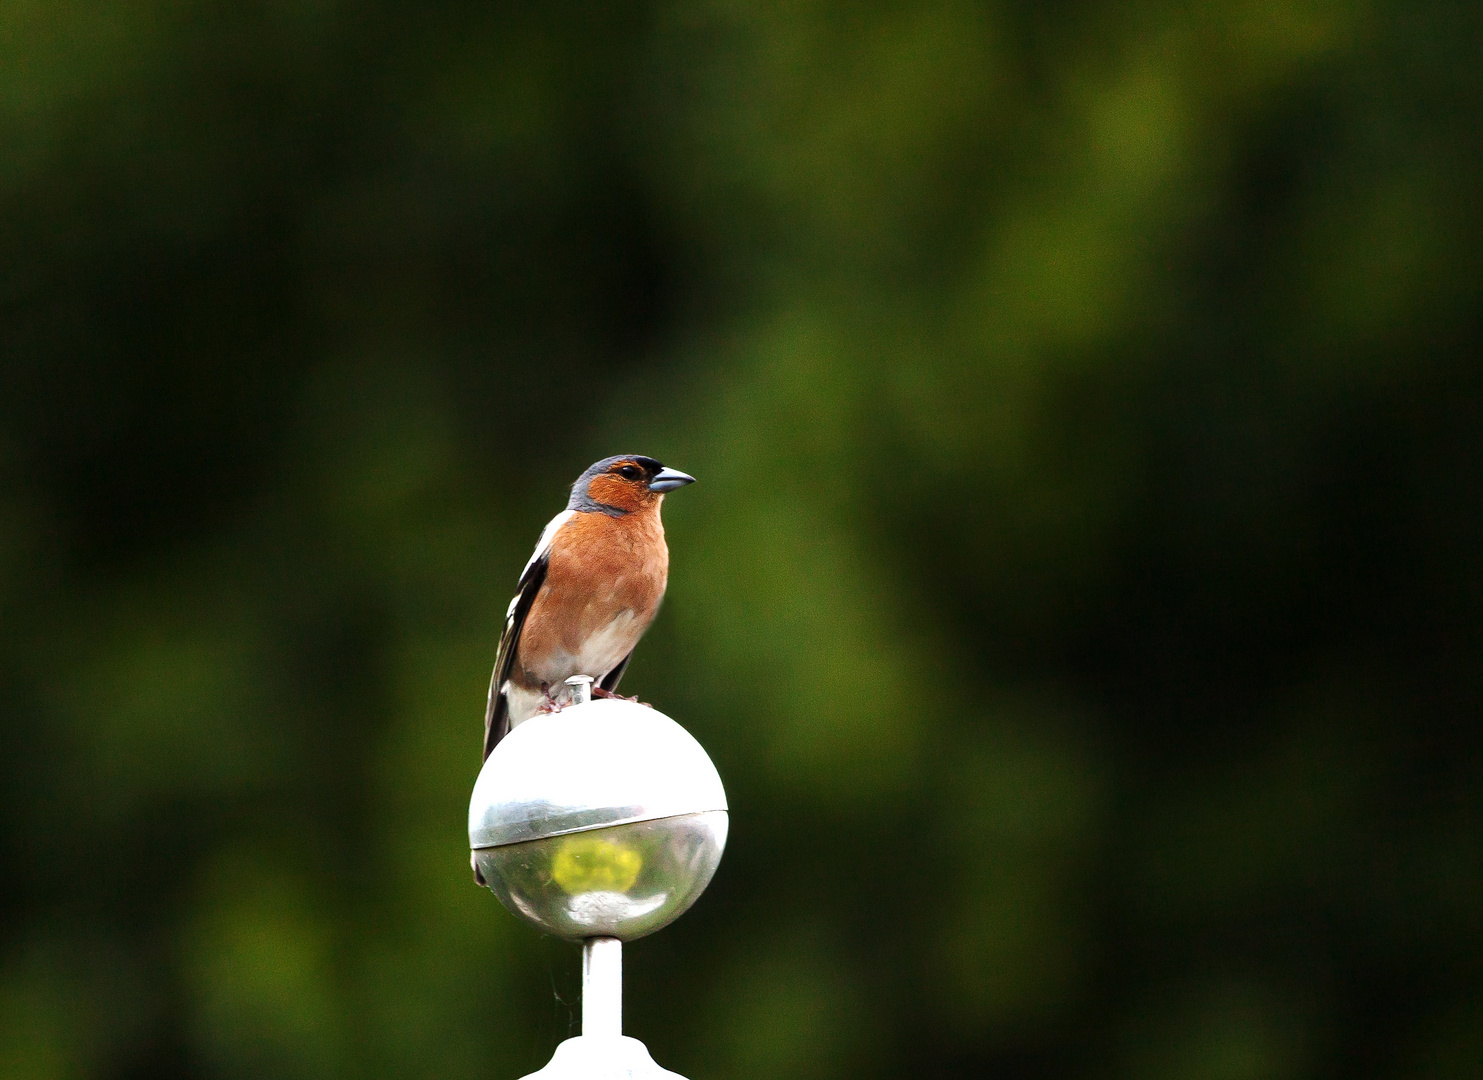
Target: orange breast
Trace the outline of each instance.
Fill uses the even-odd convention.
[[[668,552],[657,508],[614,517],[599,513],[579,513],[553,537],[547,577],[529,613],[521,635],[515,678],[533,690],[542,682],[553,685],[574,674],[604,675],[632,649],[657,612],[667,582]],[[582,670],[594,664],[604,665],[602,670]]]

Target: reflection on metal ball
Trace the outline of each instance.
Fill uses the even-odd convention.
[[[617,699],[581,700],[577,704],[523,722],[502,739],[486,762],[474,787],[469,819],[470,844],[481,874],[508,909],[546,932],[572,941],[606,936],[630,941],[663,928],[688,909],[713,877],[725,845],[729,820],[724,790],[714,766],[700,744],[677,723],[648,706]]]

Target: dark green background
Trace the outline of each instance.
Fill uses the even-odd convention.
[[[23,0],[0,9],[0,1073],[15,1080],[360,1077],[512,1080],[544,1063],[577,1014],[577,952],[521,926],[469,880],[464,824],[499,621],[528,549],[582,467],[611,452],[648,452],[702,481],[668,500],[671,593],[624,686],[684,721],[713,753],[732,797],[733,841],[713,887],[686,918],[628,950],[628,1030],[688,1077],[1301,1078],[1478,1076],[1483,1065],[1483,262],[1483,16],[1474,2],[1121,3],[385,4]]]

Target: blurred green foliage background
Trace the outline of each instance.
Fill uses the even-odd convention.
[[[1448,0],[1141,2],[546,4],[6,0],[0,10],[0,1067],[6,1078],[511,1078],[541,1066],[577,1018],[577,952],[519,925],[469,879],[464,822],[498,627],[521,564],[580,469],[610,452],[647,452],[702,480],[668,501],[671,595],[624,685],[684,721],[715,756],[733,801],[732,845],[711,890],[679,924],[628,949],[628,1030],[693,1080],[776,1077],[1424,1078],[1483,1073],[1483,84],[1483,8]]]

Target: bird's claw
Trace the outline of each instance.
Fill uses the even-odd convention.
[[[594,697],[632,702],[646,707],[653,708],[650,703],[640,701],[636,696],[627,696],[618,694],[599,687],[593,689],[592,693]]]

